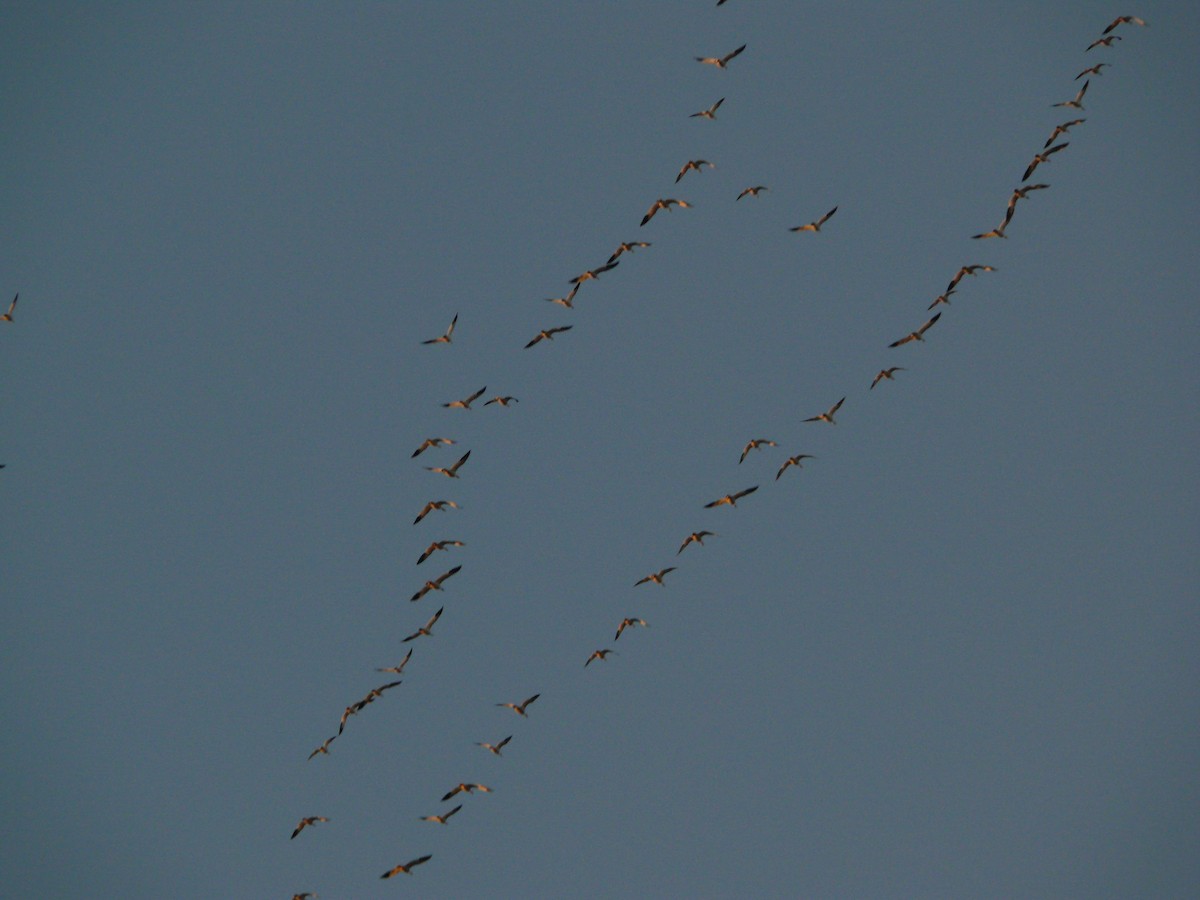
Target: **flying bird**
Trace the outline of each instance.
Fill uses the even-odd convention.
[[[419,820],[435,822],[443,825],[446,824],[447,820],[455,814],[462,808],[461,803],[444,814],[440,815],[433,815],[422,817]]]
[[[11,302],[7,312],[0,316],[0,321],[11,322],[13,321],[13,314],[20,294],[16,294]]]
[[[660,209],[666,209],[670,212],[672,205],[677,205],[683,208],[690,208],[691,204],[685,201],[679,200],[672,198],[660,198],[653,203],[641,221],[640,226],[644,226]]]
[[[801,232],[806,231],[819,232],[822,225],[837,212],[838,207],[836,206],[819,219],[813,222],[803,225],[790,228],[789,230],[795,232]]]
[[[1005,220],[997,227],[989,231],[972,235],[972,239],[1004,238],[1008,237],[1004,232],[1011,217],[1006,215]]]
[[[426,470],[444,475],[451,478],[455,478],[459,477],[457,474],[458,469],[466,462],[472,451],[467,451],[459,460],[449,467],[424,467]]]
[[[494,397],[485,403],[485,406],[494,404],[498,404],[503,407],[506,407],[513,403],[519,402],[519,398],[509,395],[499,396]]]
[[[418,865],[423,864],[432,858],[431,855],[426,855],[403,864],[399,865],[381,875],[381,879],[387,879],[401,873],[407,874],[411,874],[411,869]]]
[[[644,619],[632,617],[625,617],[619,625],[615,636],[614,640],[618,640],[625,629],[633,626],[649,627],[647,622]]]
[[[1103,67],[1111,67],[1111,64],[1105,62],[1101,62],[1080,72],[1075,78],[1074,81],[1086,75],[1101,75]]]
[[[819,415],[802,420],[804,422],[815,422],[819,421],[831,424],[835,424],[834,415],[840,408],[846,398],[844,397],[827,411]]]
[[[453,408],[470,409],[472,403],[480,397],[486,390],[486,385],[467,398],[462,400],[458,400],[441,404],[446,408]]]
[[[693,170],[698,172],[702,172],[702,167],[715,168],[715,164],[702,159],[687,161],[679,172],[674,183],[678,183],[686,173]]]
[[[451,343],[452,334],[454,330],[457,321],[458,315],[456,314],[446,331],[443,335],[436,338],[422,341],[422,344],[428,345],[433,344],[447,344]]]
[[[990,272],[997,271],[994,267],[988,265],[976,264],[961,267],[949,283],[946,290],[946,295],[953,293],[956,286],[964,276],[968,275],[975,276],[979,271]]]
[[[452,445],[457,442],[447,438],[435,437],[425,439],[422,443],[411,455],[412,459],[418,456],[428,449],[446,445]]]
[[[1081,110],[1085,109],[1081,101],[1087,90],[1090,83],[1090,79],[1088,79],[1072,100],[1052,104],[1052,108],[1057,107],[1071,108]]]
[[[494,755],[498,756],[502,755],[501,750],[512,739],[512,735],[509,736],[495,744],[484,742],[476,742],[478,746],[482,747],[490,752]]]
[[[1069,141],[1056,145],[1036,155],[1026,170],[1024,175],[1021,180],[1027,181],[1040,164],[1046,162],[1052,154],[1056,153],[1069,146]]]
[[[460,783],[453,788],[442,797],[440,801],[445,802],[459,793],[464,792],[470,794],[477,790],[484,793],[491,792],[492,789],[482,784],[466,783]]]
[[[372,702],[376,699],[382,697],[383,692],[394,687],[401,685],[402,681],[396,681],[390,682],[375,688],[371,689],[361,702],[364,706],[368,703]]]
[[[608,260],[609,264],[613,262],[623,253],[628,252],[633,252],[635,248],[647,248],[651,246],[651,242],[637,241],[625,242],[620,243],[617,249]]]
[[[310,760],[316,756],[322,754],[327,755],[329,752],[329,746],[335,738],[336,740],[337,734],[328,738],[308,756],[308,760]]]
[[[553,340],[553,335],[571,330],[574,326],[561,326],[542,330],[531,340],[525,345],[524,349],[529,349],[538,343],[543,340]]]
[[[950,304],[949,296],[957,292],[955,291],[957,290],[951,289],[945,292],[934,299],[927,310],[931,310],[935,307],[941,304]]]
[[[710,64],[716,66],[717,68],[724,69],[730,61],[745,50],[747,45],[743,44],[735,50],[722,57],[695,57],[696,61],[706,64]]]
[[[697,543],[703,546],[703,538],[709,536],[717,536],[715,532],[705,531],[694,532],[685,539],[677,551],[677,555],[681,554],[684,549],[692,543]]]
[[[426,581],[422,588],[409,599],[414,602],[418,600],[431,591],[444,590],[441,586],[445,581],[461,570],[461,565],[452,568],[435,579],[430,581]]]
[[[1139,17],[1130,15],[1124,15],[1118,17],[1105,28],[1102,34],[1107,35],[1120,25],[1132,23],[1142,27],[1147,26],[1147,22]]]
[[[445,607],[441,607],[428,621],[425,625],[421,627],[415,632],[401,640],[404,642],[412,641],[421,636],[432,636],[431,630],[433,626],[440,617]]]
[[[599,275],[616,267],[619,263],[614,260],[604,265],[591,270],[588,270],[569,280],[570,284],[578,285],[586,281],[598,279]]]
[[[798,454],[787,458],[775,476],[775,480],[778,480],[783,473],[789,468],[793,466],[803,468],[802,460],[808,458],[816,458],[808,454]]]
[[[688,117],[698,117],[706,119],[715,120],[715,112],[721,105],[724,102],[725,98],[721,98],[707,109],[692,114]]]
[[[1108,48],[1111,47],[1113,42],[1116,41],[1122,40],[1122,37],[1118,35],[1109,35],[1109,36],[1098,39],[1088,46],[1084,52],[1087,52],[1094,48],[1099,46]]]
[[[756,485],[738,492],[729,494],[705,504],[703,508],[714,508],[723,505],[729,505],[736,508],[736,501],[758,490],[758,486]]]
[[[294,894],[291,900],[317,900],[317,895],[315,893],[307,892]]]
[[[882,380],[894,380],[894,372],[904,370],[903,367],[894,366],[889,368],[881,369],[879,373],[875,376],[870,386],[871,390]]]
[[[502,707],[510,708],[518,714],[527,718],[526,708],[540,697],[540,693],[531,696],[518,705],[510,702],[498,703],[495,705]]]
[[[745,445],[739,460],[740,465],[752,450],[758,449],[763,446],[776,447],[777,443],[775,441],[766,439],[753,439]]]
[[[586,668],[592,661],[597,660],[603,661],[607,659],[608,655],[615,654],[615,651],[611,649],[597,649],[591,653],[591,654],[585,662],[584,667]]]
[[[457,540],[441,540],[432,542],[420,556],[417,562],[418,565],[422,563],[432,555],[435,551],[444,551],[451,547],[460,547],[465,546],[464,542]]]
[[[1087,119],[1079,118],[1057,125],[1051,135],[1043,145],[1043,149],[1047,148],[1055,141],[1057,137],[1068,132],[1071,127],[1084,123]]]
[[[321,816],[309,816],[301,819],[299,823],[291,835],[291,839],[293,839],[308,826],[312,825],[317,822],[328,822],[328,818]]]
[[[459,508],[458,504],[453,501],[447,500],[440,500],[436,501],[431,501],[426,504],[412,523],[417,524],[432,511],[444,511],[447,507],[455,509]]]
[[[677,568],[676,567],[667,567],[655,573],[650,574],[640,579],[634,583],[634,587],[646,583],[653,583],[661,586],[665,586],[664,577]]]
[[[932,317],[917,330],[900,339],[889,344],[890,349],[912,341],[925,341],[922,334],[935,324],[940,317],[941,313],[939,312]]]
[[[1015,189],[1009,199],[1005,219],[1006,223],[1012,219],[1018,200],[1027,199],[1028,193],[1035,190],[1046,189],[1050,187],[1048,184],[1034,184]]]
[[[410,648],[401,663],[396,666],[383,668],[378,668],[374,671],[386,673],[402,674],[405,667],[411,658],[414,651]]]
[[[579,284],[577,282],[565,297],[545,298],[547,302],[551,302],[569,308],[573,308],[573,300],[579,289]],[[608,261],[612,262],[612,258]]]
[[[748,187],[742,190],[735,200],[739,200],[748,195],[757,197],[761,191],[769,190],[766,186],[759,185],[759,186]]]

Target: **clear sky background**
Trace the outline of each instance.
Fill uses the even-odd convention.
[[[1194,897],[1200,894],[1200,731],[1196,248],[1200,10],[1194,3],[851,3],[527,0],[515,3],[0,3],[0,300],[21,292],[13,323],[0,322],[2,574],[0,895],[16,898],[385,897]],[[1001,222],[1010,193],[1056,123],[1086,117],[1032,180],[1052,185],[1019,203],[1006,240],[970,240]],[[963,282],[923,344],[887,345],[917,327],[961,264],[997,267]],[[326,757],[312,752],[411,646],[402,684],[352,718]],[[652,242],[579,291],[573,310],[545,302],[630,239]],[[458,781],[490,785],[445,826],[420,821]],[[1147,18],[1109,49],[1083,50],[1123,13]],[[1104,61],[1078,112],[1051,107],[1076,95],[1082,68]],[[425,579],[461,564],[442,594],[407,600]],[[692,60],[749,45],[723,72]],[[693,204],[637,224],[658,196]],[[417,566],[417,555],[436,538],[466,542]],[[457,481],[424,471],[472,452]],[[385,869],[428,853],[412,876],[380,881]],[[494,705],[540,693],[526,720]],[[445,604],[433,637],[401,641]],[[735,510],[703,503],[760,484]],[[839,206],[820,234],[788,232]],[[845,396],[836,424],[803,423]],[[411,524],[433,498],[462,506]],[[700,528],[718,535],[677,555],[683,537]],[[440,407],[488,386],[472,411]],[[457,315],[452,344],[422,347]],[[409,458],[430,435],[459,443]],[[500,759],[474,746],[514,735]],[[524,351],[539,328],[574,328]],[[633,582],[672,564],[664,587]],[[751,437],[776,440],[738,465]],[[673,183],[684,161],[716,163]],[[715,122],[688,117],[724,97]],[[288,841],[299,818],[330,818]],[[773,477],[796,452],[818,458]],[[626,615],[650,624],[612,637]],[[884,365],[906,369],[869,391]],[[584,668],[595,648],[619,653]]]

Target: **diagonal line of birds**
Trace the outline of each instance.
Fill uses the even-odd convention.
[[[1020,182],[1009,195],[999,226],[969,236],[973,239],[1007,238],[1019,202],[1029,202],[1031,193],[1049,190],[1050,184],[1029,182],[1034,173],[1068,149],[1069,142],[1054,143],[1057,139],[1086,121],[1080,117],[1058,124],[1027,165]],[[650,241],[621,241],[605,263],[569,279],[570,293],[545,299],[570,311],[582,286],[608,275],[620,265],[620,256],[652,248]],[[336,732],[313,750],[308,759],[333,755],[332,742],[342,739],[349,720],[402,683],[396,679],[373,688],[361,699],[345,706]],[[376,668],[376,672],[403,675],[413,656],[412,641],[424,646],[435,638],[434,628],[447,608],[443,606],[399,642],[411,644],[404,657],[395,665]],[[929,306],[927,312],[941,305],[949,306],[965,280],[997,271],[996,267],[982,262],[962,265]],[[929,332],[944,316],[940,310],[880,350],[885,356],[889,350],[951,336]],[[790,227],[789,232],[813,234],[813,241],[836,239],[836,223],[830,224],[840,205],[836,205],[805,224]],[[775,439],[751,438],[744,443],[731,441],[730,459],[741,450],[736,465],[742,465],[750,455],[766,455],[782,446]],[[669,224],[656,219],[660,211],[692,210],[692,202],[676,198],[660,197],[653,201],[639,222],[641,228],[655,221],[655,228]],[[1136,16],[1120,16],[1111,22],[1085,52],[1100,48],[1111,48],[1123,37],[1113,31],[1123,25],[1145,27],[1147,23]],[[683,566],[684,552],[695,546],[685,559],[698,558],[707,538],[719,538],[719,534],[707,529],[698,529],[684,536],[674,555]],[[1082,103],[1093,77],[1112,64],[1102,61],[1080,72],[1074,79],[1086,78],[1072,99],[1056,103],[1052,106],[1083,111]],[[446,583],[464,567],[457,564],[435,578],[427,580],[409,598],[415,603],[431,592],[445,593],[451,588]],[[522,698],[497,699],[493,706],[511,711],[519,720],[526,720],[542,693],[536,692]],[[722,495],[702,504],[704,509],[734,508],[760,489],[758,484]],[[748,51],[744,43],[720,56],[693,56],[697,63],[726,73],[731,63]],[[447,477],[452,483],[470,475],[464,468],[473,451],[468,450],[449,466],[423,466],[427,471]],[[674,185],[717,168],[714,163],[704,159],[687,159],[674,176]],[[903,365],[886,365],[872,376],[865,372],[863,382],[871,392],[887,381],[900,382],[895,373],[910,371]],[[798,422],[834,425],[849,394],[821,411],[823,407]],[[539,330],[524,346],[525,351],[543,343],[555,343],[574,326],[556,325]],[[461,795],[492,793],[492,788],[474,781],[461,781],[439,798],[444,803]],[[475,800],[466,798],[463,803],[441,811],[415,817],[419,820],[445,826]],[[678,570],[678,565],[670,565],[632,581],[633,586],[651,585],[670,591],[666,576]],[[459,510],[458,502],[450,499],[430,500],[418,513],[412,524],[417,527],[431,513]],[[430,542],[416,561],[423,565],[432,555],[466,546],[458,539],[441,539]],[[457,444],[456,438],[431,437],[423,439],[410,456],[414,458]],[[777,483],[790,468],[804,469],[803,461],[817,459],[812,454],[800,452],[784,456],[772,481]],[[377,878],[387,879],[400,874],[412,875],[415,868],[428,862],[433,856],[424,853],[389,869]],[[639,615],[628,615],[613,623],[615,643],[630,628],[648,629],[649,623]],[[583,668],[592,670],[592,663],[609,662],[609,657],[618,655],[610,646],[579,653]],[[462,399],[440,403],[443,408],[469,411],[488,389],[485,385]],[[452,345],[459,318],[456,312],[442,335],[420,341],[424,346]],[[480,740],[475,744],[497,759],[515,735],[511,734],[495,742]],[[302,817],[290,836],[294,839],[313,824],[330,822],[325,816],[314,815]],[[755,197],[768,190],[766,185],[752,185],[729,197],[731,203]],[[689,114],[691,118],[716,120],[716,112],[727,99],[722,97],[705,110]],[[510,395],[498,395],[484,404],[506,407],[518,400]],[[16,296],[0,320],[11,324],[17,301]],[[452,628],[454,616],[450,616],[445,627]],[[727,0],[718,0],[715,6],[723,6]],[[909,348],[901,354],[916,352]],[[636,596],[647,596],[640,590]]]

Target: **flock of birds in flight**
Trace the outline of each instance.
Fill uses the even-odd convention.
[[[1036,170],[1070,145],[1066,142],[1055,144],[1056,139],[1086,120],[1079,118],[1058,124],[1026,168],[1020,184],[1011,192],[1001,224],[971,237],[976,240],[1006,238],[1018,203],[1031,193],[1048,189],[1049,184],[1027,184]],[[618,267],[621,255],[652,246],[648,241],[621,242],[606,263],[569,279],[570,293],[546,300],[570,310],[582,285]],[[349,720],[402,682],[394,680],[373,688],[361,699],[345,707],[336,732],[313,750],[308,759],[329,754],[331,744],[343,735]],[[972,264],[962,265],[927,309],[950,303],[964,278],[997,271],[992,265]],[[1112,32],[1121,25],[1145,26],[1147,22],[1135,16],[1121,16],[1112,21],[1086,51],[1111,46],[1122,37]],[[459,564],[426,581],[409,597],[416,603],[432,592],[443,592],[445,583],[463,569]],[[940,310],[912,331],[887,345],[890,349],[925,340],[925,335],[943,316]],[[722,495],[702,505],[706,509],[734,506],[760,489],[758,484]],[[674,198],[659,198],[650,205],[639,225],[646,226],[660,210],[691,209],[690,202]],[[437,554],[466,546],[458,539],[433,540],[416,559],[419,566]],[[491,787],[475,782],[459,782],[439,798],[443,804],[463,794],[492,793]],[[415,527],[432,513],[460,508],[452,499],[427,501],[412,522]],[[426,471],[456,480],[471,455],[470,449],[449,466],[424,466]],[[748,48],[743,44],[724,56],[696,56],[695,61],[723,70]],[[433,628],[445,611],[444,605],[400,643],[433,637]],[[527,350],[572,330],[571,324],[542,329],[523,346]],[[427,863],[433,856],[426,853],[387,869],[379,878],[388,879]],[[754,437],[743,446],[738,463],[743,464],[751,453],[780,446],[776,440]],[[495,703],[524,719],[541,694],[534,693],[519,702],[503,701]],[[843,397],[824,410],[801,422],[836,425],[835,417],[847,399]],[[667,576],[678,569],[673,564],[635,580],[632,586],[653,585],[665,587]],[[788,229],[795,233],[819,233],[838,211],[837,205],[812,222]],[[414,459],[429,451],[457,444],[451,437],[428,437],[410,455]],[[705,538],[719,535],[703,528],[687,535],[674,553],[677,558],[693,544],[703,547]],[[441,403],[444,409],[469,410],[487,391],[486,385],[465,398]],[[445,826],[465,805],[460,803],[445,811],[421,816],[418,820]],[[803,468],[803,460],[816,458],[803,452],[786,457],[774,476],[777,482],[789,468]],[[687,160],[674,179],[677,185],[687,174],[714,167],[707,159]],[[650,626],[641,616],[626,616],[615,626],[614,643],[629,628]],[[422,341],[425,346],[451,345],[458,318],[456,314],[442,335]],[[479,740],[476,745],[498,758],[515,735],[511,734],[494,743]],[[1073,99],[1052,105],[1081,111],[1090,82],[1088,77]],[[906,368],[896,365],[881,368],[870,382],[870,391]],[[292,832],[292,840],[317,823],[329,822],[325,816],[303,816]],[[607,660],[616,651],[602,646],[588,653],[582,667]],[[375,671],[401,676],[414,655],[411,646],[399,664]],[[690,116],[711,120],[726,98],[721,98],[708,108]],[[518,402],[516,397],[498,394],[482,404],[505,406]],[[768,188],[761,184],[744,188],[735,198],[756,197]],[[1074,80],[1099,74],[1109,63],[1100,62],[1080,72]],[[11,322],[17,300],[15,296],[7,312],[0,320]],[[293,900],[317,898],[313,892],[294,893]]]

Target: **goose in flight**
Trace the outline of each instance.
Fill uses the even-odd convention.
[[[1118,17],[1105,28],[1102,34],[1107,35],[1120,25],[1133,23],[1144,28],[1149,24],[1144,20],[1136,16],[1128,15],[1124,15]]]
[[[551,302],[569,308],[573,308],[573,300],[579,289],[579,284],[577,282],[565,297],[545,298],[547,302]]]
[[[412,656],[413,650],[410,648],[401,663],[392,667],[378,668],[374,671],[386,673],[402,674],[405,667],[408,663]]]
[[[903,367],[894,366],[889,368],[881,369],[879,373],[875,376],[870,386],[871,390],[882,380],[894,380],[894,372],[904,370]]]
[[[596,660],[605,661],[610,654],[615,654],[615,651],[611,649],[598,649],[593,651],[584,664],[585,669],[592,661]]]
[[[1027,199],[1028,193],[1035,190],[1046,189],[1050,187],[1048,184],[1034,184],[1015,189],[1009,199],[1006,212],[1006,223],[1011,220],[1014,214],[1017,202],[1022,199]]]
[[[790,231],[797,232],[810,231],[815,232],[819,232],[823,224],[837,212],[838,207],[836,206],[827,213],[816,221],[803,225],[789,228]]]
[[[663,569],[655,573],[650,574],[640,579],[634,583],[634,587],[646,583],[650,583],[657,584],[661,586],[665,586],[665,576],[669,573],[676,570],[676,567],[672,566]]]
[[[486,385],[472,395],[462,400],[458,400],[441,404],[445,408],[459,408],[469,410],[472,403],[480,397],[486,390]]]
[[[1069,146],[1069,142],[1065,142],[1054,146],[1037,154],[1027,168],[1021,181],[1027,181],[1040,164],[1046,162],[1052,154],[1056,153]]]
[[[435,822],[442,825],[446,824],[448,819],[458,812],[462,807],[461,803],[442,815],[433,815],[420,817],[420,821],[426,821]]]
[[[1122,40],[1122,37],[1118,35],[1109,35],[1109,36],[1098,39],[1088,46],[1085,51],[1085,53],[1098,46],[1107,48],[1111,47],[1114,41]]]
[[[702,172],[702,167],[706,166],[711,169],[716,167],[712,163],[702,159],[690,160],[686,162],[679,172],[674,183],[678,183],[687,172],[691,171]]]
[[[415,632],[402,640],[405,642],[411,641],[421,636],[432,636],[431,630],[433,626],[440,617],[445,607],[441,607],[428,621],[425,625],[421,627]]]
[[[363,707],[378,698],[382,697],[384,691],[393,688],[402,684],[402,682],[398,680],[390,682],[370,690],[360,703]]]
[[[835,424],[834,415],[840,408],[846,398],[844,397],[836,403],[827,411],[819,415],[802,420],[804,422],[826,422],[830,424]]]
[[[1111,67],[1111,64],[1106,62],[1101,62],[1080,72],[1075,78],[1074,81],[1086,75],[1101,75],[1103,67]]]
[[[968,275],[975,276],[979,271],[990,272],[997,271],[994,267],[988,265],[976,264],[971,265],[962,266],[951,280],[947,287],[946,295],[953,293],[956,286],[964,276]]]
[[[775,441],[766,439],[753,439],[745,445],[739,460],[740,465],[752,450],[756,450],[764,446],[774,447],[778,446]]]
[[[443,446],[452,445],[457,442],[451,439],[439,437],[432,437],[424,440],[420,446],[411,454],[411,458],[415,458],[428,449]]]
[[[519,402],[519,399],[514,396],[508,395],[501,396],[497,395],[485,403],[484,406],[495,404],[505,407],[509,406],[510,404]]]
[[[495,744],[484,742],[476,742],[478,746],[482,747],[490,752],[494,755],[498,756],[502,756],[501,749],[511,741],[512,735],[507,736],[507,737]]]
[[[649,627],[647,622],[644,619],[632,617],[625,617],[619,625],[615,636],[614,640],[618,640],[625,629],[633,626]]]
[[[315,823],[320,822],[324,823],[329,821],[326,817],[320,816],[310,816],[301,819],[291,836],[292,840],[302,831],[307,827]]]
[[[432,542],[420,556],[417,562],[418,566],[430,557],[435,551],[444,551],[451,547],[460,547],[465,546],[464,542],[457,540],[442,540]]]
[[[9,322],[13,322],[13,315],[19,296],[19,292],[13,298],[7,311],[0,317],[0,321]]]
[[[725,69],[730,61],[744,51],[747,45],[743,44],[733,51],[722,57],[695,57],[696,61],[705,64],[710,64],[715,66],[720,69]]]
[[[555,334],[562,333],[570,330],[574,327],[569,325],[567,326],[561,326],[542,330],[531,340],[525,345],[524,349],[528,349],[532,347],[543,340],[552,340]]]
[[[759,185],[758,186],[748,187],[742,190],[737,197],[736,200],[740,201],[744,197],[749,195],[750,196],[757,197],[760,192],[768,190],[767,186]]]
[[[685,201],[672,198],[660,198],[653,203],[639,225],[643,226],[654,217],[658,210],[663,209],[670,211],[673,205],[677,205],[683,208],[690,208],[691,204]]]
[[[441,798],[441,802],[445,802],[461,792],[465,792],[470,794],[477,790],[483,793],[493,792],[491,788],[483,784],[467,783],[459,783]]]
[[[738,492],[729,494],[705,504],[703,508],[713,508],[725,505],[736,507],[736,501],[758,490],[758,485],[756,485]]]
[[[420,600],[423,596],[431,591],[444,590],[441,586],[445,581],[460,571],[463,566],[459,565],[452,568],[435,579],[425,582],[421,589],[410,598],[412,602]]]
[[[1059,136],[1068,132],[1071,127],[1084,123],[1087,119],[1079,118],[1061,124],[1055,127],[1054,131],[1044,144],[1043,149],[1048,148]]]
[[[446,331],[443,335],[436,338],[422,341],[423,345],[440,344],[447,344],[451,343],[451,339],[457,321],[458,315],[456,314]]]
[[[467,451],[459,460],[449,467],[424,467],[426,470],[444,475],[451,478],[458,478],[457,471],[469,458],[471,451]]]
[[[927,310],[931,310],[941,304],[950,304],[949,296],[957,292],[953,289],[950,289],[945,292],[934,299]]]
[[[989,231],[972,235],[972,239],[1007,238],[1007,236],[1004,232],[1011,217],[1006,215],[1005,220],[998,226]]]
[[[692,533],[687,536],[677,551],[677,555],[681,554],[686,547],[693,543],[697,543],[703,546],[703,538],[709,536],[717,536],[716,533],[705,530]]]
[[[317,895],[315,893],[307,892],[294,894],[291,900],[317,900]]]
[[[515,704],[510,702],[498,703],[495,705],[511,709],[518,714],[527,718],[526,708],[540,697],[540,693],[531,696],[519,704]]]
[[[627,252],[632,252],[637,248],[647,248],[651,246],[651,242],[637,241],[625,242],[620,243],[616,251],[609,258],[608,262],[611,263],[618,259],[621,254]]]
[[[411,874],[411,869],[417,866],[425,863],[431,859],[432,855],[426,855],[397,866],[381,875],[381,879],[387,879],[401,873],[407,874]]]
[[[715,112],[723,103],[726,98],[721,98],[707,109],[692,114],[688,117],[698,117],[711,120],[716,120]]]
[[[783,473],[789,468],[795,466],[803,469],[802,460],[808,458],[816,458],[808,454],[799,454],[787,458],[775,476],[775,480],[778,480]]]
[[[588,270],[569,280],[570,284],[578,285],[586,281],[598,279],[599,275],[616,267],[620,263],[613,261],[591,270]]]
[[[906,343],[914,341],[924,341],[923,334],[931,327],[935,324],[940,317],[941,313],[939,312],[932,317],[917,330],[896,341],[892,342],[889,346],[891,348],[897,347]]]
[[[328,738],[308,756],[308,761],[318,755],[328,755],[329,751],[329,745],[337,738],[337,734]]]
[[[444,511],[447,507],[455,509],[459,509],[459,505],[453,501],[447,500],[440,500],[436,501],[429,501],[423,508],[413,522],[415,526],[432,511]]]
[[[1077,93],[1075,97],[1071,100],[1052,104],[1052,108],[1059,107],[1083,110],[1085,109],[1081,102],[1090,84],[1090,79],[1088,79]]]

